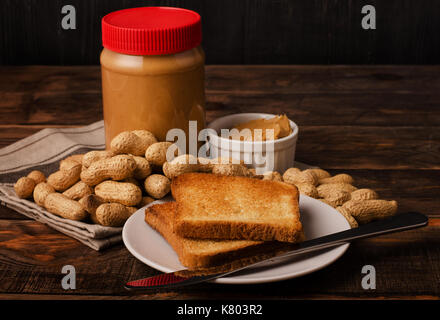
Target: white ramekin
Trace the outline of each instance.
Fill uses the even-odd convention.
[[[289,168],[294,166],[295,152],[299,129],[297,125],[289,119],[292,132],[289,136],[270,141],[242,141],[223,138],[220,135],[220,129],[230,129],[239,124],[257,119],[269,119],[277,116],[273,114],[257,113],[243,113],[239,114],[233,114],[219,118],[211,122],[207,127],[214,130],[217,134],[214,134],[212,130],[208,135],[209,150],[211,158],[226,157],[244,161],[249,168],[255,168],[258,175],[268,171],[277,171],[282,173]],[[273,163],[260,158],[257,154],[262,154],[269,161],[272,153],[273,157]],[[273,152],[268,150],[272,149],[269,143],[273,144]],[[257,151],[262,149],[262,153]]]

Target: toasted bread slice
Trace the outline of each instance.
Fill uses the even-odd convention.
[[[173,220],[177,207],[175,201],[162,204],[158,204],[148,207],[145,212],[145,219],[148,224],[162,235],[173,248],[178,255],[180,262],[189,269],[181,275],[209,274],[229,271],[270,257],[274,255],[278,252],[287,250],[289,248],[283,243],[240,240],[196,240],[183,238],[173,232]]]
[[[202,239],[240,239],[261,241],[268,241],[297,242],[303,240],[303,234],[299,211],[299,192],[295,186],[280,182],[254,179],[250,178],[233,176],[220,176],[212,174],[196,173],[188,173],[179,176],[173,180],[171,186],[172,194],[178,204],[174,226],[174,231],[182,237]]]

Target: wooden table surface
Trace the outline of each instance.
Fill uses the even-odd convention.
[[[332,174],[345,172],[355,177],[357,187],[368,187],[377,190],[382,198],[398,200],[400,212],[416,210],[429,215],[429,227],[355,242],[341,258],[331,265],[313,274],[281,282],[252,285],[224,285],[202,284],[177,291],[134,296],[138,299],[257,298],[281,299],[288,298],[336,299],[349,298],[386,299],[390,298],[439,299],[440,293],[440,66],[207,66],[206,71],[207,121],[232,113],[247,112],[285,113],[300,126],[296,157],[298,161],[328,169]],[[134,258],[121,244],[101,252],[97,252],[64,235],[0,205],[0,299],[38,299],[57,298],[78,299],[133,298],[122,288],[123,282],[159,273]],[[102,118],[99,67],[29,67],[0,67],[0,148],[47,127],[72,127],[86,125]],[[77,290],[64,291],[61,286],[61,266],[70,264],[75,266],[77,274]],[[363,265],[373,265],[376,270],[376,290],[365,291],[361,285]]]

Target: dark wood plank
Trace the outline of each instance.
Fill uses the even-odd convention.
[[[207,121],[211,121],[218,117],[233,113],[260,112],[280,114],[286,114],[299,125],[350,125],[373,126],[437,126],[440,122],[440,99],[438,95],[430,94],[402,94],[386,93],[374,94],[356,93],[339,95],[335,94],[252,94],[246,93],[242,94],[208,93],[206,106],[207,110]],[[67,92],[48,92],[36,98],[34,93],[6,94],[0,93],[3,102],[0,102],[0,128],[16,124],[25,125],[38,125],[55,126],[72,125],[79,126],[102,119],[101,93]],[[7,117],[13,113],[15,117]]]
[[[387,169],[391,170],[402,169],[440,169],[440,130],[436,127],[374,127],[352,126],[304,126],[300,129],[297,146],[296,160],[326,168],[351,169]]]
[[[378,93],[431,93],[440,88],[440,77],[438,73],[440,66],[394,66],[390,65],[380,66],[372,66],[358,65],[350,66],[342,65],[338,66],[314,65],[270,65],[254,66],[238,65],[224,66],[208,65],[206,69],[207,87],[209,93],[260,93],[289,94],[296,93],[309,94]]]
[[[303,277],[281,282],[241,286],[202,284],[169,293],[169,298],[206,298],[206,291],[210,292],[209,299],[218,299],[222,297],[253,299],[267,297],[275,298],[329,297],[357,297],[370,298],[388,296],[411,296],[440,297],[440,290],[437,284],[440,280],[440,239],[438,235],[440,228],[439,219],[431,219],[428,227],[421,229],[364,240],[353,243],[345,255],[327,268]],[[121,245],[112,248],[103,252],[96,252],[61,234],[33,221],[16,221],[0,220],[0,266],[0,293],[5,294],[9,293],[24,294],[34,293],[43,294],[63,294],[67,293],[61,287],[61,267],[66,264],[74,265],[77,272],[77,290],[68,292],[77,295],[110,295],[118,296],[128,294],[121,286],[127,280],[153,275],[158,272],[140,263]],[[373,291],[364,291],[361,286],[361,268],[367,264],[375,266],[377,273],[377,289]],[[153,293],[149,298],[159,298]]]
[[[0,92],[16,93],[25,92],[23,93],[32,92],[36,94],[43,94],[49,92],[64,92],[68,90],[74,93],[81,92],[100,93],[100,83],[101,75],[99,66],[7,66],[1,66],[2,77],[0,77]]]
[[[7,125],[5,126],[0,126],[0,148],[5,147],[15,142],[46,128],[50,126],[39,125],[35,126],[28,125],[30,126],[25,126],[21,125],[17,126],[11,125]],[[70,126],[55,126],[58,127],[72,127]]]
[[[329,125],[348,126],[407,126],[411,127],[438,126],[440,122],[440,96],[433,94],[413,93],[409,94],[391,93],[363,93],[353,89],[352,93],[337,94],[333,93],[284,94],[270,93],[208,93],[207,100],[207,122],[222,116],[234,113],[256,112],[280,114],[285,114],[300,126],[325,126]]]
[[[169,293],[161,293],[146,295],[141,294],[137,295],[85,295],[65,294],[61,295],[51,294],[0,294],[0,299],[3,300],[82,300],[173,300],[192,300],[196,299],[201,300],[229,300],[222,297],[220,298],[216,296],[212,297],[209,293],[199,297],[194,295],[178,292],[173,292]],[[314,294],[312,295],[300,295],[292,297],[283,297],[278,299],[301,300],[349,300],[353,301],[362,300],[377,300],[381,301],[388,300],[439,300],[440,296],[424,295],[393,295],[369,297],[363,296],[325,295]],[[239,300],[243,298],[239,297],[231,296],[230,300],[234,299]],[[271,300],[272,298],[265,297],[261,300]]]
[[[0,205],[0,219],[15,220],[30,220],[30,218],[28,218],[25,216],[19,213],[14,210],[3,205]]]
[[[425,66],[394,66],[390,65],[378,66],[355,65],[351,66],[343,65],[336,66],[316,65],[236,65],[206,65],[206,86],[209,93],[272,93],[276,94],[311,93],[332,94],[353,93],[353,91],[360,93],[435,93],[440,87],[440,66],[435,65]],[[100,66],[36,66],[0,66],[2,77],[0,77],[0,92],[25,92],[34,91],[63,92],[67,90],[94,93],[100,93]]]
[[[184,295],[180,293],[176,292],[166,293],[168,292],[145,295],[101,295],[73,294],[70,292],[66,292],[62,294],[35,294],[31,293],[19,294],[12,293],[0,294],[0,300],[173,300],[171,299],[186,300],[195,299],[194,296],[188,295]],[[426,297],[429,299],[433,299],[435,297]],[[338,299],[336,296],[334,299]]]
[[[227,67],[207,66],[207,99],[208,121],[226,114],[238,112],[261,112],[286,113],[300,125],[336,125],[413,126],[438,125],[440,121],[440,97],[436,94],[440,89],[440,67],[374,67],[268,66],[263,67],[249,66],[231,66]],[[3,75],[0,79],[0,125],[24,124],[41,125],[81,125],[102,119],[99,67],[52,67],[32,66],[30,67],[4,67],[0,69]]]

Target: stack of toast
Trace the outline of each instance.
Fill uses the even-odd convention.
[[[180,261],[188,270],[190,274],[207,274],[225,272],[265,259],[292,248],[291,244],[302,241],[304,237],[299,210],[299,192],[295,186],[280,182],[233,176],[222,176],[204,173],[186,173],[174,178],[171,185],[171,190],[174,201],[161,204],[154,204],[146,209],[145,221],[162,235],[177,253]]]

